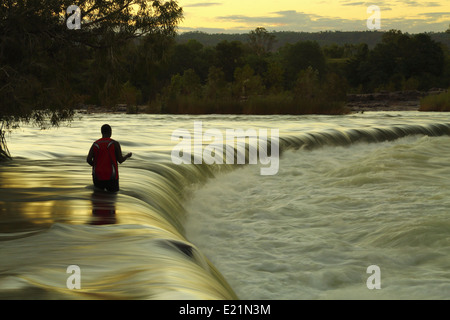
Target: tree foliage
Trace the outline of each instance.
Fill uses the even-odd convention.
[[[324,75],[326,67],[326,62],[325,57],[321,48],[317,42],[305,41],[287,45],[281,49],[282,59],[284,64],[286,85],[288,88],[292,88],[300,72],[310,67],[318,71],[320,76]]]
[[[70,118],[72,106],[93,105],[113,107],[117,104],[148,105],[156,112],[244,112],[267,113],[336,112],[334,101],[339,105],[345,102],[347,90],[358,92],[383,90],[420,89],[450,86],[450,54],[447,46],[435,40],[434,34],[405,34],[400,31],[351,33],[327,32],[314,34],[318,41],[313,41],[312,34],[300,33],[302,41],[279,41],[284,37],[294,37],[294,33],[277,33],[258,28],[237,39],[223,35],[222,40],[210,45],[197,39],[201,34],[182,42],[175,42],[176,25],[182,19],[182,10],[175,1],[122,0],[118,1],[29,0],[25,1],[3,1],[0,5],[0,118],[10,128],[22,121],[32,121],[41,126],[56,125],[63,119]],[[75,2],[81,9],[82,17],[81,30],[69,30],[66,25],[67,7]],[[320,110],[299,108],[299,102],[320,106]],[[348,43],[330,43],[333,38],[342,40],[351,39]]]
[[[450,85],[448,77],[444,75],[446,60],[446,54],[443,45],[435,41],[427,34],[423,34],[409,35],[397,30],[391,30],[383,35],[382,42],[376,46],[373,50],[364,49],[354,57],[347,62],[346,75],[350,84],[354,86],[361,86],[366,91],[372,91],[378,88],[385,89],[399,90],[405,87],[407,83],[418,83],[415,89],[426,90],[432,87],[446,87]]]
[[[145,36],[161,35],[165,37],[175,35],[175,29],[182,16],[182,10],[175,1],[157,1],[135,0],[100,1],[46,0],[13,1],[7,0],[0,3],[0,120],[10,127],[16,125],[21,121],[32,121],[41,126],[57,125],[60,120],[70,118],[70,108],[83,100],[83,95],[93,95],[97,89],[104,98],[115,94],[122,85],[120,76],[126,73],[125,66],[126,46],[134,39]],[[73,4],[78,5],[82,13],[81,30],[71,30],[66,26],[67,8]],[[92,87],[91,79],[95,79],[95,83]]]
[[[263,56],[267,54],[272,51],[273,46],[276,41],[275,35],[269,33],[265,28],[259,27],[249,33],[248,37],[248,41],[250,49],[258,56]]]

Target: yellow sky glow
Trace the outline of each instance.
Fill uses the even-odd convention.
[[[212,30],[216,29],[220,32],[228,32],[239,31],[246,32],[260,26],[264,27],[269,30],[302,31],[312,32],[330,30],[353,31],[362,31],[367,29],[366,22],[369,16],[366,9],[370,5],[376,5],[380,7],[382,29],[399,29],[406,32],[441,32],[446,30],[450,22],[450,1],[446,0],[415,1],[411,0],[394,0],[390,1],[382,0],[369,2],[353,0],[218,0],[178,0],[179,5],[183,7],[184,13],[184,20],[180,26],[180,31],[199,30]]]

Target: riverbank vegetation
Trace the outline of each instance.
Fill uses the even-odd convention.
[[[120,0],[114,1],[84,1],[79,4],[81,29],[68,24],[76,21],[76,13],[65,11],[73,4],[73,0],[51,1],[2,1],[0,8],[0,133],[2,138],[0,146],[0,158],[7,158],[7,151],[4,139],[5,130],[10,130],[18,126],[23,122],[30,122],[43,128],[57,125],[72,118],[73,109],[95,96],[97,100],[105,104],[114,103],[120,98],[128,102],[130,90],[125,79],[130,78],[123,73],[125,66],[124,61],[131,52],[123,50],[140,38],[152,35],[152,39],[174,38],[175,29],[182,17],[182,10],[175,1]],[[155,40],[162,47],[164,41]],[[123,90],[115,91],[119,86]]]
[[[137,104],[148,105],[147,111],[153,113],[189,113],[193,114],[212,113],[262,114],[283,113],[294,114],[317,113],[335,114],[347,112],[346,103],[346,94],[386,91],[417,90],[426,91],[434,87],[447,88],[450,84],[450,54],[447,46],[434,40],[427,34],[409,35],[396,30],[381,33],[380,42],[371,48],[365,43],[320,46],[316,41],[301,41],[277,47],[276,33],[269,32],[263,28],[259,28],[246,35],[245,41],[223,40],[214,45],[205,45],[194,39],[179,42],[167,38],[164,47],[159,46],[159,52],[148,53],[154,58],[150,61],[141,57],[145,52],[141,43],[135,43],[126,49],[133,64],[124,63],[131,76],[131,81],[126,78],[128,85],[127,91]],[[93,94],[85,102],[92,105],[104,105],[105,101],[99,95]],[[125,104],[125,100],[117,96],[116,103]],[[118,81],[116,92],[124,92]],[[132,55],[139,53],[138,59]],[[148,51],[155,48],[150,45]]]
[[[208,46],[197,40],[176,35],[176,26],[183,14],[175,1],[165,2],[156,1],[153,8],[141,7],[147,15],[130,28],[123,24],[136,18],[130,10],[121,11],[121,0],[109,9],[120,17],[120,22],[114,19],[106,19],[94,8],[81,8],[83,12],[96,15],[82,17],[81,30],[69,30],[65,24],[65,18],[51,12],[64,12],[66,3],[55,5],[53,1],[40,1],[38,10],[31,4],[6,5],[1,8],[0,81],[1,120],[6,121],[7,126],[19,119],[33,120],[40,125],[54,125],[71,114],[60,110],[92,106],[114,110],[121,104],[130,113],[134,113],[146,106],[145,111],[153,113],[217,113],[268,114],[279,113],[302,114],[308,113],[333,114],[346,113],[346,94],[409,90],[427,90],[434,87],[446,88],[450,86],[450,54],[448,46],[435,40],[428,34],[408,34],[400,31],[347,33],[339,32],[318,33],[320,41],[305,40],[290,43],[287,39],[296,39],[292,33],[275,33],[259,27],[236,40],[222,40]],[[313,39],[307,33],[297,33],[306,39]],[[331,43],[334,35],[338,43]],[[141,4],[149,1],[132,1]]]
[[[436,111],[440,112],[445,111],[447,112],[450,111],[450,89],[449,91],[436,95],[430,95],[425,97],[420,100],[420,111]]]
[[[292,114],[318,113],[335,114],[349,112],[345,106],[347,94],[411,90],[427,91],[431,88],[447,88],[450,84],[450,54],[447,46],[432,39],[429,34],[410,35],[397,30],[380,33],[381,41],[371,48],[365,43],[355,44],[336,44],[320,46],[316,41],[303,41],[277,46],[276,33],[259,28],[246,35],[245,41],[223,40],[214,45],[205,45],[195,39],[179,41],[175,39],[150,36],[139,42],[129,43],[120,53],[124,56],[121,75],[113,81],[94,83],[90,86],[91,92],[85,96],[84,104],[97,105],[138,104],[147,106],[146,111],[153,113],[188,113],[192,114],[213,113],[261,114],[285,113]]]
[[[99,106],[108,111],[124,105],[127,112],[136,113],[143,108],[150,113],[312,114],[340,114],[348,112],[346,105],[347,94],[400,90],[427,90],[434,87],[446,88],[450,87],[450,56],[449,47],[430,34],[409,34],[398,31],[353,33],[351,43],[341,43],[349,34],[328,32],[319,34],[326,42],[307,39],[293,42],[292,33],[275,33],[259,27],[236,40],[221,40],[209,45],[192,38],[177,39],[176,28],[182,17],[182,10],[176,1],[121,0],[113,2],[82,2],[81,30],[68,28],[66,21],[70,15],[65,12],[72,0],[57,1],[46,0],[37,2],[7,2],[0,6],[0,121],[7,130],[19,125],[21,121],[30,121],[41,127],[52,126],[71,118],[73,109]],[[335,35],[341,42],[331,43]]]

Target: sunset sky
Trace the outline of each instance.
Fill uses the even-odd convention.
[[[450,19],[450,0],[421,1],[399,0],[378,0],[371,2],[344,0],[178,0],[179,5],[184,8],[184,19],[178,31],[183,32],[196,30],[214,33],[245,33],[258,27],[264,27],[270,31],[301,31],[312,32],[329,30],[352,31],[360,31],[367,30],[367,20],[371,15],[366,9],[371,5],[377,5],[381,11],[381,30],[397,29],[411,33],[428,32],[432,31],[437,32],[445,31],[449,27]]]

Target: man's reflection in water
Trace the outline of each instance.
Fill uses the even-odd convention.
[[[101,190],[94,188],[94,191],[91,197],[92,205],[92,214],[93,218],[90,224],[93,225],[116,224],[116,209],[117,193],[113,193]]]

